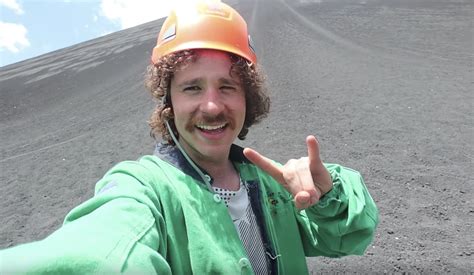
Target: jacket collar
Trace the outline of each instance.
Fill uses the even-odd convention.
[[[192,177],[198,181],[203,181],[199,175],[188,162],[181,152],[176,146],[161,142],[156,144],[154,154],[161,159],[169,163],[186,174]],[[230,149],[229,158],[232,162],[241,163],[249,163],[249,160],[244,156],[243,152],[243,148],[237,145],[232,144]],[[211,185],[212,183],[212,177],[203,169],[196,164],[203,173],[211,178]]]

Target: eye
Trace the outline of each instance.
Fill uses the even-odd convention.
[[[237,89],[233,86],[226,85],[222,86],[221,87],[222,90],[230,91],[234,91]]]
[[[191,92],[195,91],[199,91],[202,89],[198,86],[187,86],[189,87],[185,87],[183,90],[183,91],[187,91]]]

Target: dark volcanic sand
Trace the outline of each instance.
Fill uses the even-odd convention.
[[[261,124],[251,129],[248,139],[240,144],[253,147],[280,162],[305,155],[304,139],[309,134],[315,134],[321,142],[323,159],[327,162],[337,162],[361,171],[380,211],[380,222],[375,239],[365,255],[334,259],[321,258],[307,259],[311,272],[352,272],[469,273],[473,270],[473,144],[473,1],[402,0],[318,1],[247,0],[234,3],[248,21],[260,59],[267,73],[273,102],[271,115]],[[9,66],[0,68],[0,249],[43,238],[59,227],[66,213],[72,208],[92,196],[95,183],[114,163],[152,153],[154,141],[150,138],[147,120],[154,105],[142,85],[143,74],[162,19]]]

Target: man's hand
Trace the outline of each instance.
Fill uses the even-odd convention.
[[[319,151],[319,145],[317,139],[313,136],[308,136],[306,140],[308,151],[308,157],[303,157],[299,159],[291,159],[282,167],[278,167],[269,159],[263,156],[254,150],[249,148],[245,148],[243,154],[254,164],[266,172],[271,176],[293,195],[296,207],[299,209],[304,209],[317,203],[322,196],[331,190],[333,184],[330,174],[324,166],[320,158]]]

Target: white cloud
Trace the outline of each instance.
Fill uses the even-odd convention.
[[[173,5],[180,5],[195,1],[196,0],[179,0],[175,1],[163,0],[137,0],[133,1],[127,0],[101,0],[101,10],[104,16],[110,20],[118,22],[122,29],[131,27],[167,16]]]
[[[0,6],[4,6],[12,10],[17,14],[23,14],[24,12],[22,8],[19,3],[15,0],[0,0]]]
[[[20,51],[20,49],[30,46],[30,42],[28,40],[26,36],[27,30],[24,26],[20,24],[8,23],[0,21],[0,51],[7,50],[13,53],[16,53]]]

